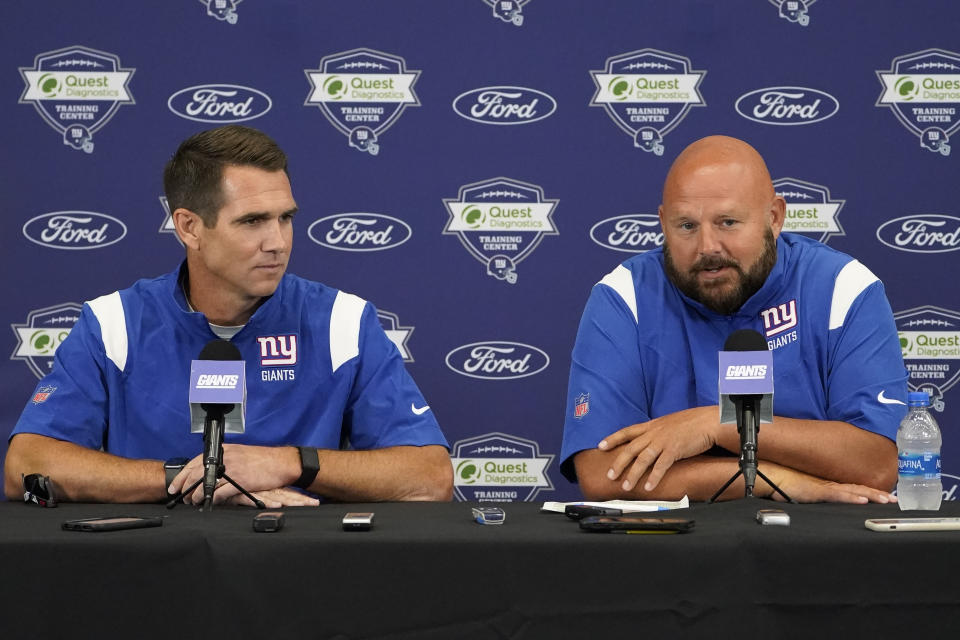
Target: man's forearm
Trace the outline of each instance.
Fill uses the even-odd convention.
[[[593,449],[582,451],[574,459],[581,491],[588,500],[609,500],[614,499],[637,500],[677,500],[686,495],[693,501],[706,501],[738,471],[738,459],[707,456],[697,456],[677,461],[652,492],[643,489],[649,470],[630,491],[622,489],[622,478],[610,481],[606,475],[616,451],[604,451]],[[738,478],[718,499],[725,500],[744,497],[744,479]],[[757,496],[769,495],[770,488],[758,478],[755,489]]]
[[[795,419],[775,416],[774,423],[761,425],[758,434],[758,457],[819,477],[842,483],[861,484],[883,490],[891,489],[896,480],[896,444],[889,439],[845,422]],[[732,452],[739,453],[740,447],[739,437],[735,425],[721,425],[717,444]]]
[[[132,460],[93,450],[72,443],[34,434],[18,434],[10,442],[6,456],[4,475],[6,496],[10,499],[22,499],[21,474],[40,473],[50,477],[59,491],[58,499],[72,501],[130,503],[160,501],[166,496],[163,463],[155,460]]]
[[[453,480],[451,463],[447,452],[441,445],[423,446],[402,446],[360,451],[339,451],[322,449],[318,452],[320,469],[314,482],[308,489],[312,492],[338,501],[380,501],[451,500]]]

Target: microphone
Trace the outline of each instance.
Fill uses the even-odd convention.
[[[204,510],[210,510],[218,477],[223,476],[223,440],[225,431],[242,433],[244,429],[245,379],[245,368],[239,350],[229,341],[218,339],[207,343],[196,360],[191,362],[191,377],[190,398],[192,423],[191,432],[203,431],[204,443],[204,474],[203,478]]]
[[[773,358],[762,335],[750,328],[731,333],[724,345],[724,350],[719,353],[719,380],[720,424],[736,423],[740,439],[740,470],[744,476],[746,497],[752,496],[757,472],[757,433],[761,422],[771,423],[773,418],[772,406],[773,390]]]

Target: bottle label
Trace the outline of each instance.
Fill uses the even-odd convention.
[[[940,455],[935,453],[913,454],[908,454],[900,453],[898,457],[898,474],[905,477],[929,480],[936,480],[941,478],[941,462]]]

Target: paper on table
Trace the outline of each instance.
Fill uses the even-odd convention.
[[[583,501],[567,502],[544,502],[540,511],[564,513],[566,505],[583,505],[609,507],[622,509],[622,513],[659,511],[685,508],[689,508],[689,498],[685,495],[680,501],[644,501],[614,500],[598,502]]]

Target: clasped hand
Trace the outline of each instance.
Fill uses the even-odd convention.
[[[622,478],[622,488],[626,491],[632,490],[649,468],[649,473],[643,488],[646,492],[653,491],[673,464],[679,460],[695,456],[709,450],[717,441],[717,432],[719,425],[716,405],[688,409],[620,429],[608,436],[597,445],[600,450],[617,453],[606,476],[612,481]]]
[[[228,475],[241,486],[262,501],[268,508],[277,508],[285,506],[315,506],[319,504],[318,500],[287,487],[295,478],[288,467],[300,463],[296,450],[289,447],[266,447],[236,444],[223,444],[223,462]],[[204,476],[204,459],[200,454],[188,462],[167,488],[170,493],[175,494],[190,486]],[[214,504],[239,504],[252,506],[252,502],[242,494],[231,484],[220,479],[214,494]],[[183,497],[184,504],[202,503],[203,499],[203,485]]]

